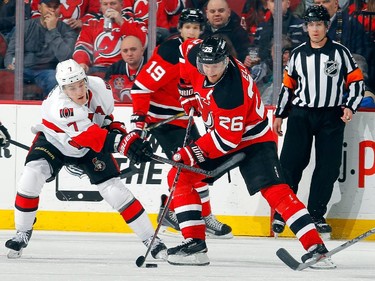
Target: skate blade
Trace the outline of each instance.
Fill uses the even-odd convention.
[[[23,249],[22,249],[18,251],[16,251],[11,249],[8,251],[7,258],[12,259],[17,259],[21,257],[22,255],[22,253]]]
[[[232,239],[233,237],[233,235],[231,231],[230,233],[223,235],[217,235],[210,233],[206,232],[206,238],[211,239]]]
[[[172,237],[176,237],[180,236],[180,237],[182,236],[181,232],[169,227],[165,226],[161,226],[160,231],[159,229],[159,234],[165,236]]]
[[[155,257],[156,260],[159,260],[166,261],[168,257],[167,250],[166,248],[165,250],[161,250]]]
[[[314,265],[310,266],[310,268],[321,270],[328,270],[337,268],[336,264],[330,259],[332,258],[327,258],[319,262]]]
[[[321,238],[324,240],[331,240],[331,233],[319,233]]]
[[[206,253],[196,253],[198,254],[187,255],[189,256],[177,255],[169,255],[167,260],[169,264],[176,265],[198,266],[204,266],[209,265],[210,262],[208,257]]]

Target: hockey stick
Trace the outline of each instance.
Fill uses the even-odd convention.
[[[164,158],[160,156],[154,154],[150,156],[153,160],[163,163],[171,165],[181,169],[185,169],[192,172],[202,174],[210,178],[213,178],[223,174],[228,170],[236,166],[239,162],[243,160],[246,156],[244,152],[240,152],[240,153],[235,154],[228,159],[228,160],[218,167],[216,169],[208,171],[200,168],[194,167],[178,162],[176,162],[167,158]]]
[[[146,252],[144,256],[139,256],[136,261],[136,266],[140,267],[144,264],[147,257],[150,252],[156,237],[159,232],[160,229],[163,221],[165,217],[172,199],[182,168],[178,166],[177,170],[173,183],[170,190],[170,194],[167,201],[165,205],[165,207],[160,217],[160,220],[155,231],[151,241]],[[183,147],[186,146],[188,140],[190,136],[190,131],[193,123],[194,107],[190,108],[188,123],[183,143]],[[146,267],[151,265],[147,264],[146,263]],[[154,264],[153,267],[157,266],[158,265]]]
[[[305,263],[301,263],[296,260],[286,249],[282,248],[281,247],[278,251],[277,249],[276,255],[288,266],[292,269],[296,271],[300,271],[309,267],[337,253],[370,236],[374,234],[375,232],[375,228],[372,228],[366,232],[346,242],[331,250],[326,253],[313,258],[311,261]]]
[[[10,138],[9,143],[14,145],[23,149],[28,150],[31,148],[27,146],[12,139],[11,140]]]
[[[129,177],[137,173],[137,171],[133,169],[132,170],[132,166],[128,166],[130,167],[124,169],[120,171],[120,177],[121,179]],[[25,150],[29,151],[30,147],[17,141],[11,139],[10,138],[9,143],[21,148]],[[78,167],[76,169],[76,174],[72,173],[69,173],[75,176],[77,176],[81,177],[81,175],[78,175],[77,171]],[[82,172],[83,174],[83,169]]]
[[[181,112],[177,114],[172,116],[171,117],[156,123],[154,123],[144,129],[146,131],[150,131],[154,129],[159,127],[160,126],[168,123],[181,117],[186,116],[185,112]]]

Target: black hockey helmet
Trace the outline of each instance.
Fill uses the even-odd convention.
[[[188,23],[196,23],[200,24],[200,29],[203,30],[204,26],[204,17],[202,11],[199,9],[185,8],[187,9],[183,9],[180,15],[178,25],[178,29],[182,28],[183,24]]]
[[[306,25],[308,22],[319,21],[323,21],[328,27],[328,25],[330,21],[330,16],[327,10],[324,6],[320,5],[312,5],[307,9],[304,17],[305,23]]]
[[[227,43],[222,37],[218,36],[211,36],[204,39],[205,40],[201,43],[197,56],[197,62],[201,63],[202,64],[214,64],[218,63],[222,61],[226,58],[228,57]]]

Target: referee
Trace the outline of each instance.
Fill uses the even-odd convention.
[[[281,129],[283,118],[288,117],[286,134],[281,153],[280,159],[287,181],[296,194],[304,170],[309,164],[313,138],[315,138],[316,163],[310,185],[310,192],[307,206],[318,231],[329,235],[333,230],[324,218],[333,190],[333,186],[339,175],[342,156],[342,149],[345,124],[351,121],[353,114],[358,108],[364,93],[363,75],[353,58],[349,50],[344,46],[329,39],[326,35],[329,27],[330,17],[325,7],[316,5],[308,8],[304,18],[309,40],[295,48],[286,67],[275,114],[274,131],[280,136],[284,135]],[[285,223],[276,212],[272,225],[273,231],[277,234],[284,230]]]

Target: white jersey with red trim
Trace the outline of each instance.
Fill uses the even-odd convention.
[[[109,85],[100,78],[91,76],[88,76],[88,92],[89,98],[87,104],[83,105],[79,105],[71,100],[66,94],[61,91],[60,87],[55,87],[48,97],[43,101],[41,109],[42,111],[42,124],[35,125],[32,129],[33,133],[43,132],[47,140],[57,148],[62,153],[67,156],[74,157],[83,157],[90,149],[97,152],[101,151],[108,133],[106,129],[100,128],[104,125],[105,117],[111,115],[114,109],[114,102],[112,92]]]
[[[75,49],[73,55],[73,59],[79,64],[83,63],[89,66],[98,66],[107,67],[122,59],[121,54],[121,42],[123,37],[132,35],[138,37],[145,46],[147,39],[147,28],[144,22],[135,20],[133,18],[130,13],[123,13],[124,22],[120,27],[117,23],[113,22],[111,32],[105,32],[103,27],[104,25],[104,16],[99,14],[94,18],[90,19],[87,23],[83,24],[80,34],[75,45]]]
[[[267,113],[261,100],[259,92],[247,68],[239,61],[233,57],[229,57],[230,59],[226,70],[218,82],[211,84],[204,75],[200,74],[195,67],[196,63],[196,55],[199,49],[199,41],[194,41],[198,44],[192,44],[189,42],[183,43],[181,50],[187,50],[184,57],[181,61],[181,72],[186,82],[190,82],[194,89],[198,103],[200,113],[208,132],[198,139],[196,143],[208,158],[218,158],[228,153],[232,153],[255,143],[271,141],[276,141],[268,122]]]

